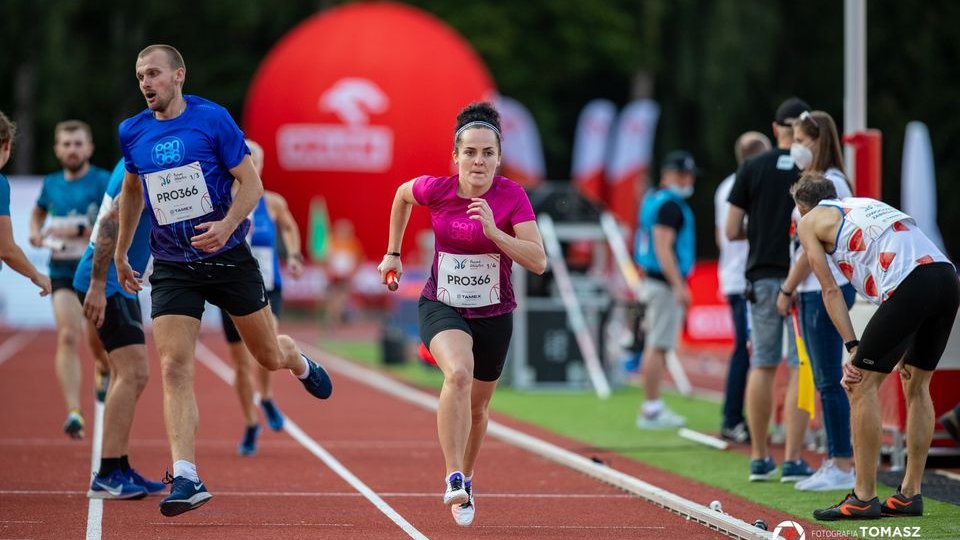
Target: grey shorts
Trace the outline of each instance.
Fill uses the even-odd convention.
[[[784,328],[786,328],[786,354],[788,367],[795,368],[799,367],[795,334],[792,323],[789,318],[784,318],[779,315],[776,306],[777,297],[783,280],[778,278],[767,278],[752,282],[753,289],[756,301],[750,305],[750,336],[752,347],[750,362],[752,367],[775,367],[780,363],[784,355]]]
[[[670,285],[662,281],[648,278],[644,282],[642,293],[642,299],[646,304],[644,326],[646,345],[663,350],[672,350],[676,348],[679,335],[683,324],[685,312],[683,306],[676,301]]]

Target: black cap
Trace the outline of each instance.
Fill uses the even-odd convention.
[[[695,175],[699,174],[699,170],[691,153],[684,150],[675,150],[666,154],[663,160],[661,170],[674,170],[684,172],[689,172]]]
[[[804,112],[810,110],[810,106],[804,101],[796,97],[791,97],[784,101],[777,109],[775,115],[775,122],[783,126],[792,125],[792,121],[798,118]]]

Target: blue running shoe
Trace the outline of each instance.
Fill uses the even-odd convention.
[[[136,470],[131,468],[127,472],[128,480],[135,485],[143,487],[146,491],[148,495],[158,494],[163,491],[165,485],[161,482],[152,481],[145,478],[139,474]]]
[[[169,471],[163,481],[171,484],[170,494],[160,502],[160,511],[164,516],[171,517],[193,510],[201,506],[211,499],[212,495],[206,489],[202,481],[197,483],[181,476],[170,478]]]
[[[95,397],[97,402],[105,403],[106,396],[109,388],[111,377],[109,371],[105,374],[96,371],[94,384],[95,388]]]
[[[307,361],[310,372],[309,376],[305,379],[301,379],[301,382],[310,394],[320,399],[325,399],[329,398],[332,392],[332,382],[326,371],[318,364],[314,362],[301,353],[301,355]]]
[[[284,423],[284,416],[272,400],[261,400],[261,405],[269,427],[274,431],[279,431],[283,429]]]
[[[70,437],[77,440],[82,439],[84,435],[84,429],[85,423],[79,409],[72,409],[69,413],[67,418],[63,426],[63,431]]]
[[[115,469],[112,473],[106,476],[95,475],[92,481],[91,486],[87,494],[88,497],[94,499],[140,499],[147,496],[147,492],[144,487],[137,485],[130,481],[129,477],[119,469]]]
[[[749,481],[764,481],[772,479],[773,476],[778,466],[770,456],[764,459],[751,459]]]
[[[783,462],[781,473],[781,482],[783,483],[796,482],[807,478],[814,474],[815,471],[802,459],[797,460],[787,460]]]
[[[238,454],[241,456],[251,456],[255,455],[257,450],[256,446],[260,430],[259,424],[255,424],[255,425],[247,427],[245,431],[244,436],[238,447]]]

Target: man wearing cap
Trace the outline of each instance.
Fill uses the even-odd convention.
[[[646,304],[645,321],[646,341],[642,371],[645,400],[636,419],[639,429],[661,429],[678,427],[685,424],[685,419],[665,406],[660,397],[660,385],[665,367],[666,352],[675,348],[686,310],[691,298],[686,281],[692,270],[695,257],[695,230],[693,213],[685,200],[693,194],[696,166],[691,154],[682,150],[675,150],[666,155],[661,168],[660,186],[645,197],[640,212],[636,251],[636,261],[646,274],[642,295]]]
[[[793,329],[777,311],[776,300],[790,267],[789,250],[791,215],[794,205],[790,192],[791,186],[799,180],[800,172],[790,155],[790,147],[793,141],[793,121],[810,108],[803,100],[793,97],[783,102],[777,109],[772,127],[777,147],[746,160],[739,168],[728,199],[730,204],[725,229],[727,240],[748,239],[749,250],[745,275],[748,281],[748,298],[751,302],[751,337],[752,347],[746,394],[747,417],[751,441],[750,481],[764,481],[773,479],[777,466],[769,454],[767,435],[773,399],[774,376],[782,358],[783,327],[788,331],[787,358],[790,376],[783,414],[786,427],[785,458],[781,473],[781,482],[794,482],[810,476],[814,471],[801,459],[802,440],[809,422],[809,415],[797,407],[798,377],[799,363]]]

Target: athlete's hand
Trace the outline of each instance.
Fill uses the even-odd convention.
[[[842,374],[841,385],[845,390],[850,391],[852,386],[860,383],[862,379],[862,373],[860,369],[852,365],[851,359],[853,358],[856,352],[856,347],[851,352],[850,358],[842,364]]]
[[[224,220],[202,223],[195,226],[195,230],[206,231],[191,238],[191,245],[195,248],[211,253],[220,250],[224,246],[236,227],[232,227]]]
[[[791,308],[795,301],[795,295],[788,296],[782,293],[778,293],[776,301],[776,306],[778,311],[781,316],[786,317],[790,315]]]
[[[43,235],[39,233],[31,233],[29,236],[29,243],[34,247],[38,248],[42,247],[43,241]]]
[[[288,271],[294,279],[298,279],[302,277],[303,273],[303,260],[301,254],[295,254],[298,256],[287,256],[287,269]]]
[[[675,299],[677,303],[686,308],[690,305],[692,301],[692,297],[689,289],[685,283],[684,283],[677,287],[672,287],[672,291]]]
[[[51,294],[52,288],[51,281],[49,277],[41,273],[37,273],[34,277],[31,278],[32,283],[40,288],[40,296],[44,297]]]
[[[380,274],[382,284],[387,285],[387,274],[392,271],[396,273],[397,280],[401,277],[403,272],[400,257],[392,255],[385,255],[382,261],[378,266],[378,270]]]
[[[104,284],[103,282],[92,282],[85,296],[83,307],[85,317],[98,328],[101,328],[104,320],[106,302]]]
[[[480,198],[472,198],[467,210],[470,219],[480,221],[483,227],[484,234],[489,240],[494,240],[496,235],[500,234],[501,231],[497,228],[492,210],[484,199]]]
[[[114,260],[119,283],[124,290],[131,294],[135,294],[142,290],[142,283],[139,278],[140,274],[132,269],[126,257],[116,256]]]

